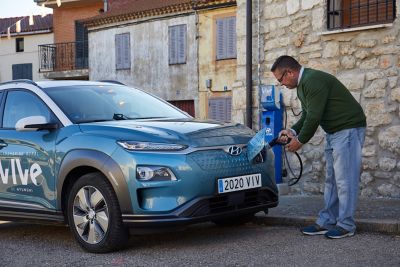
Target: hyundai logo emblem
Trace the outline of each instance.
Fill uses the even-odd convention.
[[[242,148],[237,146],[231,146],[226,150],[224,150],[228,153],[234,156],[237,156],[241,154],[242,152]]]

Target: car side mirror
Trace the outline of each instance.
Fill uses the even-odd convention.
[[[51,123],[43,116],[30,116],[21,119],[17,121],[15,127],[17,131],[28,131],[47,130],[51,130],[59,128],[57,123]]]

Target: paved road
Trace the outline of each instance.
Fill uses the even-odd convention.
[[[344,240],[329,240],[321,236],[315,237],[307,237],[300,234],[297,228],[287,227],[272,227],[250,224],[238,227],[219,228],[210,223],[192,226],[184,231],[172,233],[131,237],[129,248],[121,252],[97,255],[83,252],[73,239],[68,228],[56,226],[44,226],[14,223],[0,224],[0,266],[134,266],[285,266],[400,266],[400,237],[396,236],[362,233]]]

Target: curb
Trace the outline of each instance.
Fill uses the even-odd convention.
[[[395,235],[400,235],[400,220],[380,219],[381,220],[373,219],[356,219],[357,231],[362,232],[371,232],[388,234]],[[316,217],[310,216],[280,216],[268,215],[264,216],[256,215],[254,223],[259,225],[274,226],[291,226],[302,227],[311,224],[315,223]]]

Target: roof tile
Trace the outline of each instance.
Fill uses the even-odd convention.
[[[33,32],[37,31],[48,30],[52,30],[53,28],[53,14],[49,14],[43,17],[41,15],[37,15],[33,16],[34,21],[34,25],[29,25],[29,16],[20,17],[0,18],[0,34],[6,34],[7,32],[7,28],[11,26],[10,31],[11,34],[16,32],[16,25],[15,25],[17,21],[21,20],[21,33]]]

